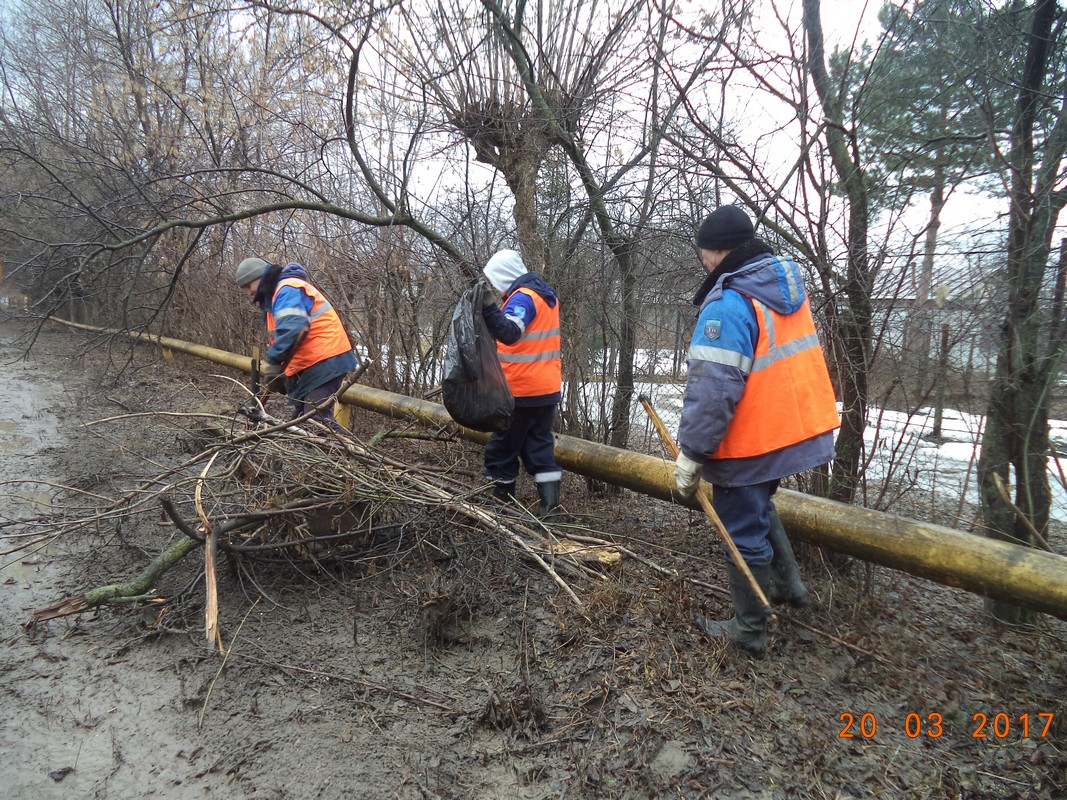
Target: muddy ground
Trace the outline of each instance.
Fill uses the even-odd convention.
[[[7,798],[611,798],[1058,798],[1067,776],[1067,623],[1043,617],[1034,629],[991,625],[979,597],[876,567],[833,574],[816,551],[801,554],[815,606],[778,615],[767,659],[758,662],[700,636],[688,622],[694,611],[723,616],[728,609],[722,560],[705,524],[692,513],[635,494],[599,495],[570,474],[563,485],[568,520],[628,546],[635,554],[597,578],[568,581],[585,606],[581,613],[555,582],[502,538],[485,532],[423,531],[427,547],[378,542],[365,558],[339,564],[250,556],[238,570],[222,555],[219,567],[219,606],[225,659],[204,640],[203,558],[197,550],[157,582],[164,606],[123,605],[31,625],[34,611],[97,586],[131,579],[179,536],[161,514],[102,515],[98,524],[12,552],[45,528],[15,525],[12,520],[86,519],[195,450],[199,418],[131,416],[150,409],[178,412],[234,408],[239,392],[214,366],[140,347],[129,364],[123,346],[89,348],[88,335],[48,323],[24,358],[29,321],[0,317],[0,552],[2,644],[0,648],[0,792]],[[448,465],[477,485],[478,448],[460,443],[385,439],[396,459]],[[356,419],[356,431],[366,438],[397,424],[368,414]],[[520,484],[523,499],[533,502],[533,486]],[[648,563],[679,572],[670,579]]]

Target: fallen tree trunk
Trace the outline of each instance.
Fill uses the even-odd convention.
[[[1067,619],[1067,558],[1062,556],[909,519],[782,489],[775,497],[779,514],[791,537],[907,573]],[[563,469],[654,497],[697,509],[696,500],[685,501],[674,495],[673,462],[565,435],[556,436],[556,460]],[[484,444],[490,435],[457,426],[440,404],[360,385],[349,388],[340,399],[344,402],[394,418],[415,420],[434,427],[452,426],[466,439]],[[179,340],[129,332],[131,337],[246,371],[251,369],[251,358]],[[99,332],[118,333],[58,320],[73,327]]]

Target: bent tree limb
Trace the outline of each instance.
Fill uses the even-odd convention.
[[[91,590],[83,594],[68,598],[48,607],[34,611],[29,625],[65,616],[75,615],[103,605],[111,604],[145,602],[153,598],[152,590],[160,576],[177,564],[184,557],[196,549],[205,545],[205,540],[179,513],[171,500],[161,497],[162,508],[184,537],[159,555],[132,581],[105,585]],[[215,529],[216,534],[225,533],[248,524],[250,519],[257,519],[260,515],[253,514],[224,523]]]
[[[33,623],[81,613],[92,608],[110,603],[139,602],[149,598],[151,591],[159,577],[192,551],[201,546],[201,542],[188,537],[183,537],[154,559],[133,581],[108,585],[95,588],[81,595],[69,598],[49,607],[33,611]]]

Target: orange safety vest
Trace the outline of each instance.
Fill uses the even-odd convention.
[[[753,362],[744,391],[725,435],[712,458],[717,459],[752,457],[772,452],[838,428],[840,424],[833,388],[807,299],[796,312],[783,316],[750,297],[756,313],[758,336]]]
[[[279,282],[274,295],[285,286],[295,287],[305,292],[314,301],[309,315],[310,327],[285,366],[285,374],[290,377],[307,368],[328,358],[351,351],[352,347],[346,331],[337,313],[324,295],[311,284],[298,278],[288,278]],[[266,320],[268,334],[270,343],[274,342],[276,331],[272,310],[268,310]]]
[[[556,393],[561,390],[562,374],[559,303],[552,307],[536,292],[527,288],[519,288],[516,292],[523,292],[531,298],[535,307],[535,317],[518,341],[511,345],[497,342],[498,356],[513,396],[520,397],[532,397]]]

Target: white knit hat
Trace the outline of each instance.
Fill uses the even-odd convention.
[[[505,293],[517,279],[529,271],[523,262],[520,253],[515,250],[501,250],[492,256],[483,269],[483,273],[493,286],[501,293]]]

